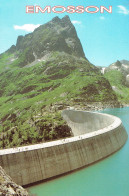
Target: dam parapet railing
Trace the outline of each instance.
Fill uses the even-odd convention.
[[[98,135],[106,133],[106,132],[114,130],[116,128],[122,124],[122,121],[117,117],[112,116],[107,114],[95,113],[94,111],[94,114],[103,115],[106,117],[108,116],[113,118],[114,120],[112,124],[108,125],[108,126],[98,130],[91,132],[89,132],[85,134],[83,133],[84,134],[79,134],[76,136],[69,138],[67,138],[59,140],[48,142],[37,144],[25,146],[12,148],[1,150],[0,151],[0,155],[2,155],[16,153],[28,151],[40,149],[54,146],[64,144],[66,144],[70,142],[74,142],[79,140],[86,139],[97,136]],[[68,123],[68,118],[64,117],[64,118]],[[73,112],[77,112],[79,111],[75,111]],[[89,113],[91,112],[86,112]],[[84,112],[83,110],[82,112]]]
[[[26,146],[1,150],[0,151],[0,165],[6,170],[7,174],[11,176],[15,182],[21,185],[27,185],[33,183],[63,174],[88,165],[104,158],[115,152],[121,148],[125,143],[128,136],[126,132],[120,119],[117,117],[111,115],[92,112],[78,111],[70,110],[66,110],[61,114],[71,128],[73,133],[75,136],[73,137],[50,142]]]

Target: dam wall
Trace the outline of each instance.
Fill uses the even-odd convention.
[[[0,150],[0,164],[5,170],[8,175],[10,175],[15,182],[21,185],[27,185],[33,183],[63,174],[91,164],[106,157],[120,149],[125,143],[128,137],[120,119],[111,115],[95,113],[78,111],[67,110],[62,113],[64,118],[68,123],[71,127],[73,132],[76,136],[69,138],[45,143],[26,146],[15,148]]]
[[[97,130],[102,129],[109,126],[110,125],[115,121],[115,117],[111,115],[106,114],[106,115],[99,113],[92,112],[78,111],[70,110],[66,110],[62,112],[63,119],[64,118],[67,122],[67,123],[71,128],[73,132],[74,136],[75,136],[87,133],[93,132]]]

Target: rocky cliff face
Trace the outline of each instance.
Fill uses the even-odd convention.
[[[17,62],[17,65],[23,66],[34,61],[38,59],[39,60],[47,54],[53,52],[57,51],[62,52],[62,51],[71,55],[73,55],[79,57],[85,58],[85,54],[84,54],[82,46],[76,32],[75,28],[71,22],[68,16],[65,16],[65,17],[61,19],[57,17],[54,18],[49,22],[39,27],[32,33],[28,34],[24,36],[19,36],[15,47],[13,46],[8,50],[11,52],[17,52],[17,58],[19,58],[19,62]]]
[[[6,173],[2,168],[0,165],[0,195],[3,196],[29,196],[28,192],[20,186],[18,185],[14,182],[13,181]]]

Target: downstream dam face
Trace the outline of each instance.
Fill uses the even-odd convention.
[[[55,141],[44,143],[26,146],[1,150],[0,151],[0,164],[5,170],[7,174],[11,176],[14,181],[18,184],[22,185],[26,185],[60,175],[77,169],[86,166],[104,158],[110,155],[120,149],[124,145],[126,141],[128,136],[124,128],[120,119],[116,117],[111,115],[91,112],[79,111],[70,110],[66,110],[61,114],[71,128],[74,136],[70,138]]]

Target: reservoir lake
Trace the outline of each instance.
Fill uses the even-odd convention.
[[[129,196],[129,141],[127,140],[126,144],[118,151],[112,155],[107,158],[87,167],[84,168],[73,172],[63,176],[55,178],[56,179],[46,181],[42,183],[29,187],[28,190],[33,196]],[[106,113],[114,115],[118,117],[122,120],[124,126],[129,136],[129,107],[123,107],[125,108],[106,109],[101,113]]]

